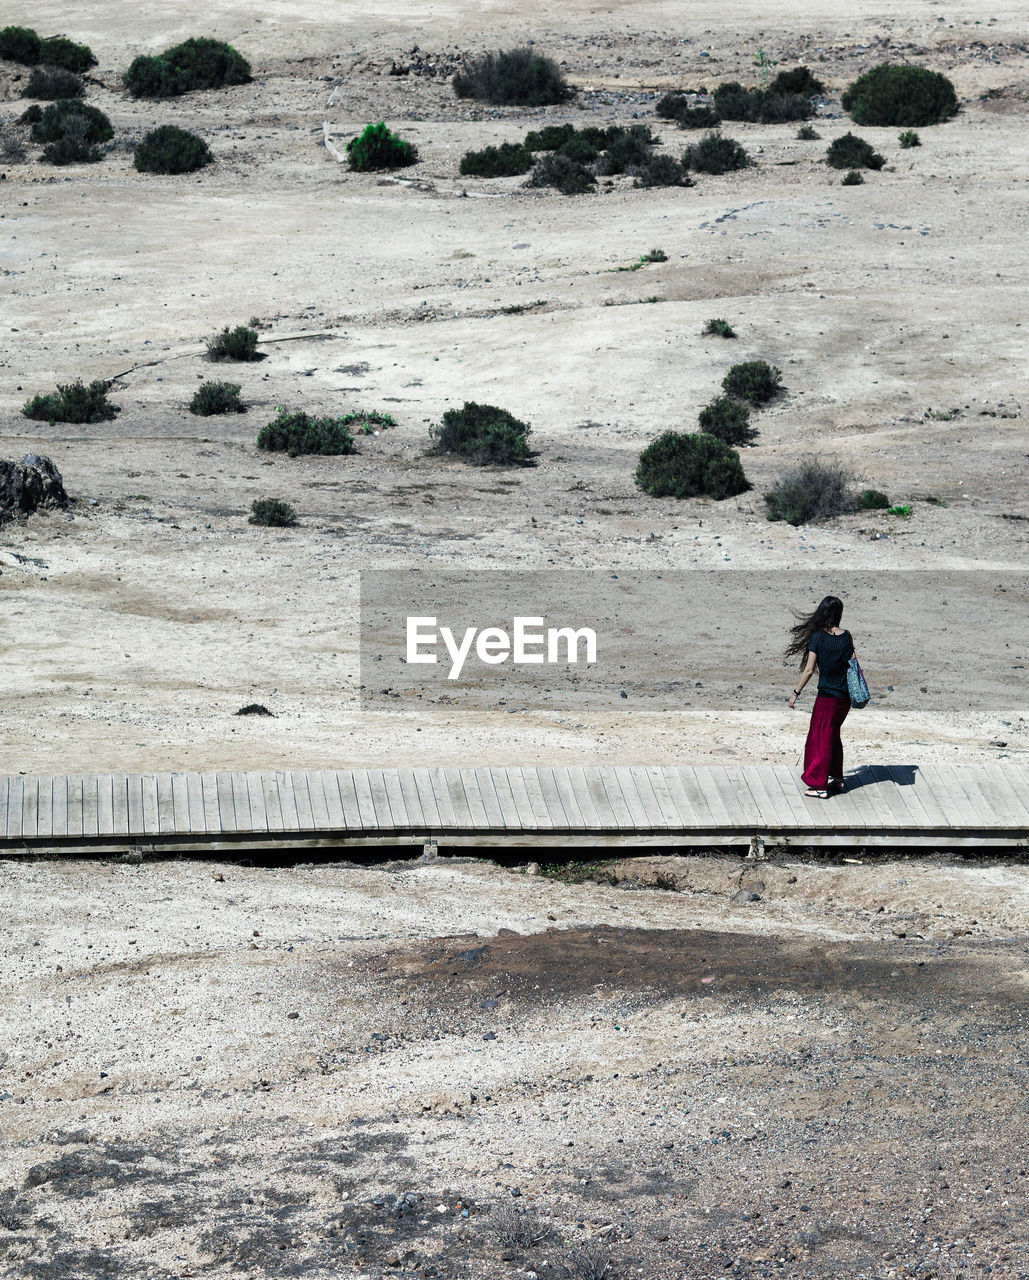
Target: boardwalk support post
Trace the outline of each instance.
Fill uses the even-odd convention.
[[[434,838],[428,837],[424,840],[422,855],[422,860],[431,861],[437,859],[438,855],[438,847],[437,842]]]

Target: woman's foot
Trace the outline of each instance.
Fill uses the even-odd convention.
[[[823,799],[829,798],[829,791],[826,789],[822,789],[808,788],[804,793],[804,795],[809,797]]]
[[[830,776],[828,779],[827,789],[831,792],[836,793],[844,792],[845,786],[843,779]]]

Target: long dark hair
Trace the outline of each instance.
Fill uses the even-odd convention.
[[[787,665],[792,658],[799,657],[801,667],[805,662],[812,634],[839,626],[843,609],[843,603],[839,598],[830,595],[825,597],[811,614],[805,615],[795,611],[794,615],[799,621],[789,630],[792,638],[785,652],[784,661]]]

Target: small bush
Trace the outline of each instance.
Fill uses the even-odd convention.
[[[815,130],[813,126],[807,124],[801,126],[798,130],[796,136],[797,140],[811,141],[820,139],[822,135]]]
[[[860,185],[864,184],[864,179],[860,171],[856,170],[849,170],[841,180],[841,185],[847,186]]]
[[[133,163],[137,171],[164,174],[179,174],[192,172],[212,162],[213,157],[205,141],[195,134],[172,125],[162,125],[148,132],[134,150]]]
[[[958,102],[954,86],[946,76],[920,67],[902,65],[880,64],[859,77],[842,95],[842,105],[859,125],[910,127],[927,126],[949,120],[958,110]]]
[[[635,179],[634,185],[641,188],[678,186],[689,187],[694,185],[680,163],[672,157],[665,154],[650,155],[644,163],[632,167],[630,171]]]
[[[809,458],[783,474],[764,496],[767,509],[767,518],[771,521],[785,521],[794,526],[821,521],[854,511],[858,505],[858,500],[851,488],[852,476],[849,470],[837,461],[825,462],[816,458]]]
[[[714,318],[708,320],[702,332],[705,335],[710,335],[719,336],[726,339],[733,339],[737,337],[736,333],[728,321],[723,318]]]
[[[453,453],[476,465],[521,465],[528,461],[530,454],[528,443],[531,427],[508,412],[495,406],[466,402],[461,409],[452,409],[445,412],[440,423],[429,428],[436,453]]]
[[[832,167],[838,169],[852,169],[867,168],[873,170],[881,170],[885,163],[884,158],[876,152],[870,143],[849,132],[841,137],[834,139],[827,150],[826,161]]]
[[[786,96],[798,94],[808,97],[821,94],[826,90],[824,84],[814,76],[808,67],[802,66],[790,70],[779,72],[767,87],[770,93]]]
[[[111,383],[100,380],[93,381],[87,386],[79,380],[72,384],[58,385],[56,393],[34,396],[23,406],[22,413],[26,418],[43,421],[77,424],[88,424],[113,419],[119,411],[119,407],[110,403],[106,397]]]
[[[764,123],[779,123],[810,118],[815,112],[809,97],[799,93],[784,94],[761,88],[747,89],[737,82],[726,82],[718,86],[713,97],[715,112],[724,120]]]
[[[708,496],[721,500],[747,491],[751,486],[745,477],[738,453],[716,437],[703,433],[665,432],[642,451],[634,476],[636,484],[650,495],[681,497]]]
[[[460,174],[467,176],[477,176],[486,178],[512,176],[526,173],[532,167],[533,161],[531,152],[521,144],[504,143],[499,146],[488,146],[482,150],[466,152],[460,163]]]
[[[251,79],[249,63],[231,46],[222,41],[202,37],[188,39],[156,56],[140,56],[134,59],[123,78],[124,86],[133,97],[164,98],[176,96],[195,90],[211,89],[248,83]]]
[[[722,387],[727,395],[758,405],[766,403],[772,399],[781,388],[781,371],[764,360],[754,360],[733,365],[722,380]]]
[[[39,105],[34,103],[25,110],[18,119],[17,123],[21,125],[32,125],[37,124],[42,120],[43,110]]]
[[[888,509],[891,504],[889,497],[884,492],[870,488],[865,490],[859,495],[858,504],[861,509],[871,510]]]
[[[921,146],[921,142],[918,133],[912,130],[907,130],[900,133],[898,139],[899,144],[902,149],[908,149]]]
[[[888,514],[890,514],[905,519],[910,518],[912,511],[912,506],[906,505],[893,505],[888,508]]]
[[[529,1211],[515,1209],[514,1206],[502,1205],[491,1210],[485,1228],[498,1244],[506,1248],[526,1250],[543,1241],[552,1235],[552,1226]]]
[[[657,116],[675,121],[682,128],[717,128],[721,119],[717,111],[708,106],[691,106],[686,95],[682,93],[672,92],[661,98],[657,104],[656,109]]]
[[[744,168],[751,164],[750,158],[741,144],[734,139],[725,137],[719,133],[710,133],[699,142],[687,148],[682,157],[682,169],[713,174],[720,174]]]
[[[257,440],[257,447],[262,450],[287,452],[292,458],[303,454],[332,455],[344,455],[356,452],[352,434],[342,419],[329,417],[317,418],[302,411],[290,413],[280,405],[275,419],[260,430]]]
[[[37,64],[40,60],[41,40],[35,30],[29,28],[14,26],[6,26],[0,30],[0,59],[12,61],[27,65]]]
[[[249,523],[269,527],[290,527],[296,523],[296,513],[293,507],[281,499],[267,498],[256,500],[252,503]],[[236,713],[237,715],[252,714],[270,714],[267,709],[253,710],[259,704],[250,704]]]
[[[20,133],[17,128],[6,122],[0,122],[0,163],[7,164],[20,164],[26,159],[26,148]]]
[[[388,412],[359,410],[342,416],[338,421],[349,428],[366,435],[375,434],[377,430],[393,427],[397,425],[396,419]]]
[[[750,424],[750,410],[747,404],[727,396],[721,396],[701,410],[698,419],[700,431],[714,436],[728,445],[737,446],[749,444],[757,437],[757,430]]]
[[[458,98],[470,98],[498,105],[542,106],[564,102],[572,96],[573,91],[566,81],[558,65],[551,59],[535,52],[529,46],[495,53],[487,52],[477,57],[467,59],[452,83]]]
[[[560,146],[557,153],[580,164],[587,165],[593,163],[600,154],[598,147],[586,137],[581,134],[575,134]]]
[[[350,169],[359,172],[385,170],[409,166],[417,162],[418,154],[416,146],[392,132],[383,122],[367,125],[362,133],[348,142],[346,147]]]
[[[85,89],[84,83],[79,75],[60,68],[45,66],[33,68],[22,96],[26,98],[52,101],[79,98],[84,97]]]
[[[49,37],[41,41],[38,61],[50,67],[60,68],[73,73],[82,74],[97,65],[97,60],[89,47],[75,42],[65,37]]]
[[[531,151],[553,151],[558,149],[572,137],[576,134],[575,126],[571,124],[545,126],[542,130],[529,132],[526,136],[524,143],[525,148]]]
[[[212,416],[231,413],[242,413],[247,411],[240,397],[241,385],[228,382],[205,381],[196,390],[189,406],[189,412],[199,416]]]
[[[65,99],[53,103],[45,108],[36,123],[32,125],[31,136],[34,142],[43,144],[56,143],[67,138],[81,143],[86,146],[93,146],[109,141],[114,135],[114,130],[107,116],[98,108],[75,99]]]
[[[260,354],[257,350],[258,334],[256,329],[241,325],[231,330],[227,326],[218,334],[207,341],[207,359],[216,362],[248,362],[260,359]]]
[[[648,126],[635,125],[625,129],[619,129],[608,140],[606,148],[597,165],[597,172],[603,175],[612,175],[622,173],[631,168],[645,165],[651,157],[651,149],[656,141]]]
[[[555,187],[563,194],[568,196],[582,194],[595,187],[596,181],[592,173],[584,166],[556,152],[546,152],[533,168],[525,184],[528,187]]]

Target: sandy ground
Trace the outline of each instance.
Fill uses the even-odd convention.
[[[582,1276],[574,1250],[592,1247],[618,1277],[1029,1276],[1025,1152],[1028,875],[1025,865],[923,860],[851,865],[667,857],[585,869],[585,884],[470,861],[254,869],[218,863],[0,863],[4,963],[0,1009],[0,1110],[6,1147],[0,1205],[0,1252],[8,1277],[348,1276]],[[553,1233],[529,1249],[494,1236],[514,1207]]]

